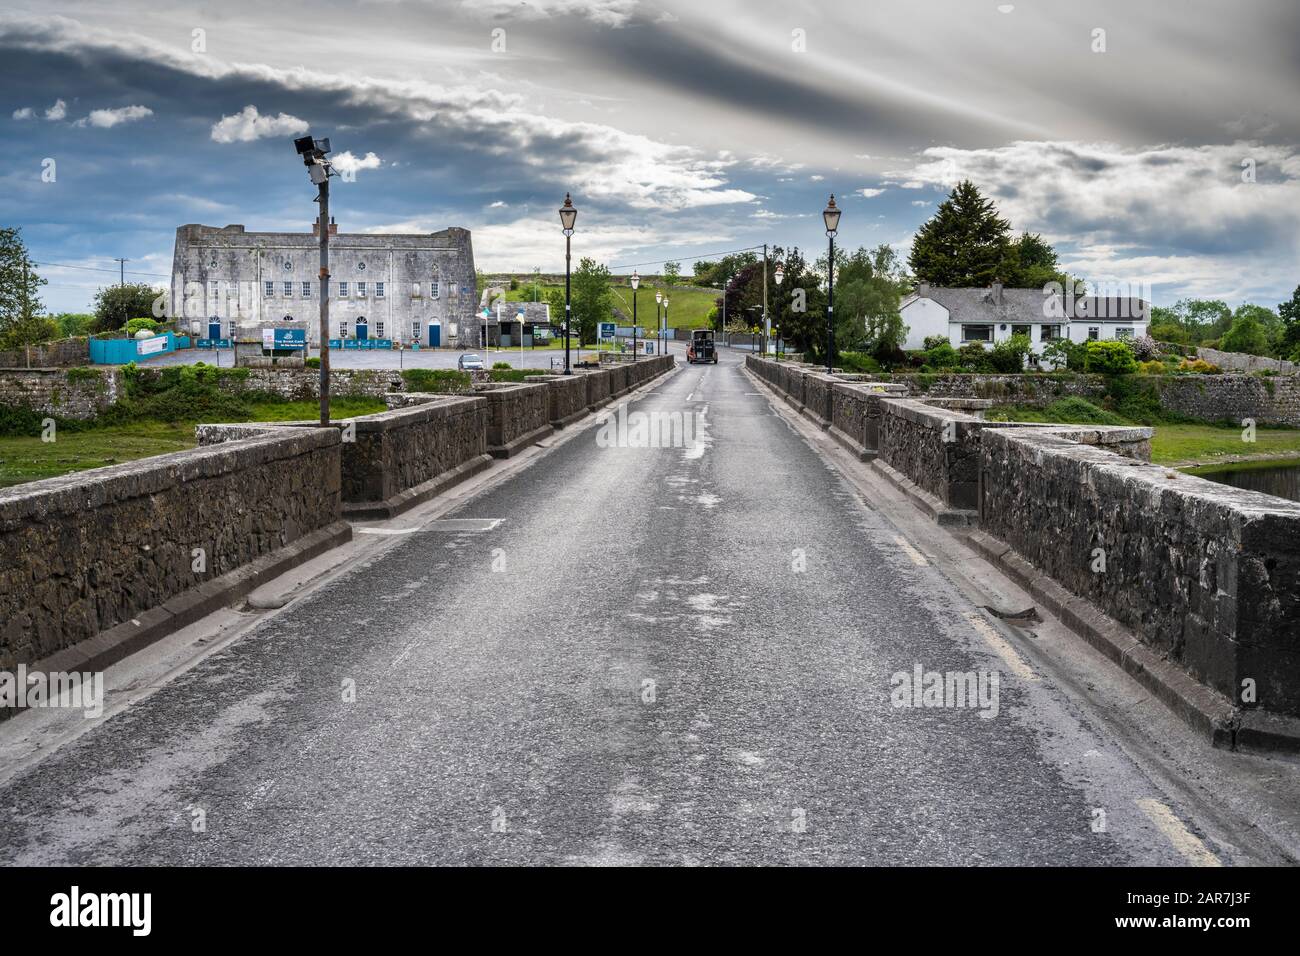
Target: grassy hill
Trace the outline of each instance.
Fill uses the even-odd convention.
[[[669,325],[673,327],[694,328],[708,326],[707,317],[721,293],[720,291],[678,285],[669,291]],[[655,328],[655,289],[645,284],[637,291],[637,315],[639,324],[647,328]],[[613,285],[612,289],[614,306],[624,313],[630,322],[632,311],[632,289],[623,285]],[[534,300],[531,287],[521,280],[520,288],[506,292],[506,300],[510,302]],[[545,301],[552,289],[564,290],[562,285],[542,285],[541,301]]]

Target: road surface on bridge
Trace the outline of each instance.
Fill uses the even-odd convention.
[[[683,366],[627,405],[628,413],[689,413],[699,439],[687,448],[602,447],[594,423],[437,521],[419,527],[266,618],[239,638],[0,784],[0,861],[7,863],[644,864],[1174,864],[1233,860],[1160,786],[1008,646],[979,610],[830,465],[725,352],[719,366]],[[999,675],[997,707],[896,707],[898,679],[920,670]]]

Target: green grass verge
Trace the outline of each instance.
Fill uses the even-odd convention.
[[[1152,443],[1152,461],[1159,464],[1177,464],[1213,462],[1217,458],[1248,455],[1281,457],[1300,452],[1300,429],[1263,427],[1256,429],[1254,442],[1244,442],[1242,429],[1238,426],[1188,422],[1155,422]],[[997,406],[986,413],[987,419],[1001,421],[1052,422],[1073,424],[1122,425],[1143,424],[1079,398],[1057,400],[1044,408],[1016,405]]]
[[[38,437],[15,435],[0,437],[0,488],[195,447],[194,421],[142,421],[86,427],[77,430],[57,428],[55,442],[44,442]],[[207,421],[284,421],[317,419],[320,403],[311,401],[253,402],[246,413],[235,418],[208,418]],[[377,399],[344,397],[331,400],[331,418],[346,418],[385,410],[385,403]]]

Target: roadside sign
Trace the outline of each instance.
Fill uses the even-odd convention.
[[[600,332],[599,337],[602,339],[607,339],[615,337],[616,324],[612,322],[602,322],[600,325]]]
[[[168,344],[168,339],[166,335],[162,335],[142,340],[137,340],[136,345],[138,355],[145,355],[159,353],[166,351]]]

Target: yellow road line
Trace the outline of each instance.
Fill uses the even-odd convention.
[[[1178,852],[1194,866],[1211,867],[1218,867],[1223,865],[1221,860],[1207,848],[1205,844],[1186,827],[1170,808],[1160,801],[1153,798],[1140,798],[1135,801],[1138,807],[1166,837]]]

